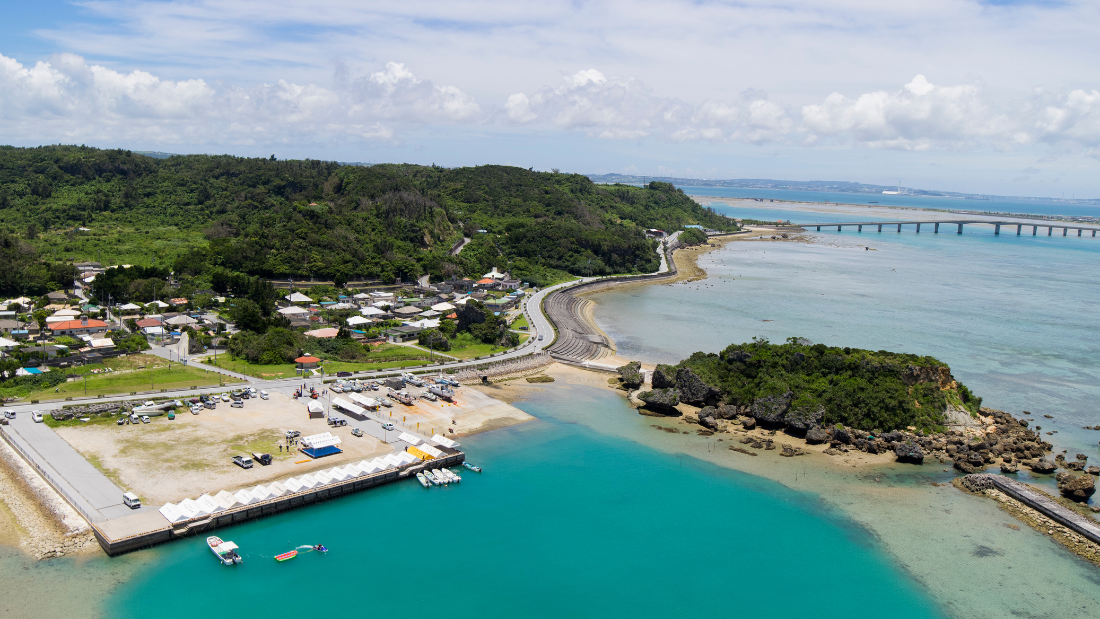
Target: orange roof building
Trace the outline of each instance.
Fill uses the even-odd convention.
[[[55,335],[76,335],[101,332],[106,331],[107,327],[107,323],[100,320],[81,318],[83,319],[57,322],[46,326]]]

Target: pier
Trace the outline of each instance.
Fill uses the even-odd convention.
[[[1025,235],[1029,227],[1031,236],[1040,236],[1040,229],[1046,229],[1046,236],[1055,236],[1054,231],[1061,230],[1060,236],[1067,237],[1070,230],[1076,231],[1076,236],[1080,237],[1086,234],[1095,238],[1100,228],[1056,223],[1033,224],[1010,221],[999,221],[968,219],[969,220],[907,221],[836,222],[801,224],[796,226],[805,230],[813,228],[818,231],[835,227],[839,233],[845,227],[855,227],[858,232],[863,232],[864,227],[876,227],[878,232],[882,233],[884,225],[888,230],[896,227],[896,232],[901,233],[904,226],[913,226],[919,235],[923,225],[926,230],[931,226],[933,234],[938,234],[942,224],[950,230],[953,226],[956,234],[962,234],[965,225],[984,225],[993,226],[995,235],[1000,235],[1002,227],[1010,230],[1014,227],[1016,236]]]
[[[1100,523],[1084,517],[1061,505],[1042,493],[1035,490],[1024,484],[1001,475],[982,473],[966,475],[961,482],[970,490],[978,492],[988,489],[996,489],[1032,508],[1045,516],[1077,533],[1093,542],[1100,544]]]

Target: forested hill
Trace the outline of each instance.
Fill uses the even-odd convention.
[[[408,280],[429,272],[435,280],[448,275],[477,276],[495,266],[537,283],[557,279],[566,274],[653,272],[659,264],[644,228],[674,231],[689,223],[722,230],[736,229],[733,221],[702,207],[667,182],[643,187],[597,185],[583,175],[539,172],[501,165],[464,168],[387,164],[366,167],[311,160],[302,161],[192,155],[156,159],[127,151],[68,146],[33,148],[0,147],[0,235],[0,259],[32,260],[27,243],[37,249],[39,258],[54,262],[91,260],[173,268],[179,274],[202,278],[213,269],[271,278]],[[10,272],[0,276],[1,293],[23,292],[20,287],[46,286],[49,282],[24,282]],[[465,236],[473,239],[458,256],[448,256],[448,250]],[[28,269],[30,273],[48,274],[50,269]]]

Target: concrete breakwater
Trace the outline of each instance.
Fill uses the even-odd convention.
[[[1087,518],[1060,504],[1045,494],[1027,485],[1000,475],[978,473],[964,476],[960,482],[969,491],[980,493],[989,490],[998,490],[1048,518],[1082,536],[1095,544],[1100,544],[1100,523]]]
[[[151,510],[128,517],[93,524],[92,529],[99,544],[108,555],[114,556],[201,533],[212,532],[219,528],[285,512],[294,509],[398,481],[416,477],[416,473],[426,469],[459,466],[465,461],[465,453],[456,450],[440,449],[446,453],[438,458],[368,475],[348,479],[223,511],[170,524],[159,512]]]

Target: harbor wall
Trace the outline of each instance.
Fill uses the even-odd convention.
[[[1045,516],[1083,536],[1093,542],[1100,544],[1100,523],[1086,518],[1059,504],[1050,498],[1024,484],[1000,475],[978,473],[965,476],[962,480],[963,485],[973,491],[979,492],[987,489],[994,488],[1034,509]]]
[[[98,542],[108,555],[114,556],[202,533],[211,533],[220,528],[269,516],[397,481],[415,478],[416,473],[425,469],[459,466],[465,461],[465,452],[457,451],[448,455],[428,461],[370,475],[358,477],[236,508],[211,515],[171,524],[164,520],[164,527],[141,531],[128,535],[111,534],[121,528],[116,526],[126,519],[93,524],[92,528]]]

